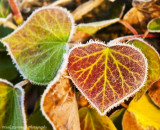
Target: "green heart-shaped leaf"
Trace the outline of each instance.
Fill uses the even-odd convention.
[[[105,116],[100,116],[97,112],[97,111],[91,108],[84,107],[80,109],[79,112],[80,120],[81,130],[116,130],[116,128],[113,123],[108,117],[104,115]]]
[[[14,129],[21,130],[26,129],[26,122],[24,110],[24,102],[23,104],[24,96],[24,92],[21,88],[15,87],[14,87],[8,82],[4,80],[0,79],[0,129]]]
[[[127,42],[129,43],[127,44],[131,44],[140,49],[147,59],[148,65],[148,73],[147,77],[148,76],[145,84],[144,87],[141,88],[139,92],[137,92],[135,96],[135,100],[139,100],[142,96],[149,88],[152,84],[160,78],[160,60],[158,52],[156,52],[156,50],[144,41],[141,39],[133,39]]]
[[[106,112],[120,103],[124,101],[123,100],[132,95],[137,91],[143,86],[146,79],[147,71],[147,62],[143,54],[134,47],[124,44],[118,44],[110,46],[107,46],[101,43],[97,43],[93,41],[91,43],[83,46],[79,46],[75,48],[70,52],[69,59],[68,68],[69,74],[77,87],[83,94],[102,115]]]
[[[73,31],[73,22],[72,18],[69,13],[65,9],[58,7],[47,7],[36,10],[24,24],[10,35],[1,40],[7,47],[9,51],[9,52],[21,73],[24,77],[35,83],[44,84],[46,84],[52,80],[53,80],[57,73],[63,61],[63,58],[64,54],[67,50],[67,43]]]
[[[156,19],[152,19],[148,24],[147,27],[149,32],[160,32],[160,18],[154,18]]]

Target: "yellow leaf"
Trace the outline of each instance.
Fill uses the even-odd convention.
[[[129,116],[133,115],[132,118],[134,121],[131,121],[135,123],[136,120],[137,125],[140,125],[142,129],[160,129],[160,109],[157,109],[159,108],[155,106],[147,95],[145,95],[137,102],[136,103],[133,99],[129,105],[128,110],[126,115],[126,112],[124,116],[123,119],[123,129],[125,130],[127,124],[128,125],[132,126],[133,123],[125,123],[127,122],[126,119],[125,115],[126,117],[127,115],[130,120]],[[128,116],[128,111],[130,113]]]
[[[79,112],[80,120],[81,130],[116,130],[116,128],[111,120],[105,115],[103,116],[99,115],[99,114],[95,109],[91,108],[84,107],[80,109]]]

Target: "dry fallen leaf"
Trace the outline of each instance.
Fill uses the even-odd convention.
[[[64,74],[60,74],[60,78],[54,83],[50,83],[47,90],[46,91],[43,95],[42,101],[41,102],[41,106],[43,113],[45,116],[50,122],[54,128],[54,129],[56,128],[58,130],[80,130],[80,125],[79,120],[78,109],[75,94],[72,89],[72,87],[69,80],[66,76],[68,76],[67,70],[66,72],[65,70]]]
[[[160,80],[157,81],[157,82],[153,84],[153,86],[149,89],[149,93],[148,94],[154,103],[159,107],[160,107]]]
[[[146,31],[148,22],[152,19],[160,16],[160,3],[156,2],[160,0],[152,0],[150,3],[144,0],[133,0],[133,3],[132,1],[133,8],[130,9],[126,14],[123,19],[127,22],[135,27],[138,32],[142,33]]]

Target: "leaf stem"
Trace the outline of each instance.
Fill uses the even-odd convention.
[[[22,24],[23,22],[23,18],[17,4],[15,0],[8,0],[10,6],[12,11],[13,17],[13,18],[18,25]]]
[[[22,81],[21,82],[16,84],[15,87],[16,88],[22,87],[30,82],[29,81],[27,78],[26,80]]]
[[[149,32],[150,31],[146,31],[144,34],[143,39],[145,39]]]
[[[137,31],[128,23],[123,20],[119,19],[119,23],[120,23],[130,30],[134,35],[138,35]]]
[[[144,36],[146,37],[145,38],[149,38],[160,37],[160,34],[147,34],[146,36],[144,35],[146,34],[141,34],[139,35],[133,35],[121,37],[115,39],[110,41],[112,43],[121,42],[135,38],[143,38]]]

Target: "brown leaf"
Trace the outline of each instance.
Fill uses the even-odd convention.
[[[160,93],[160,80],[157,81],[157,82],[153,84],[153,86],[149,89],[149,93],[148,94],[154,103],[159,107],[160,107],[160,97],[159,99]]]
[[[123,130],[144,130],[141,126],[136,120],[134,114],[128,111],[126,111],[123,117],[122,126],[123,124]]]
[[[72,89],[72,87],[69,80],[66,76],[68,76],[67,70],[66,72],[65,70],[64,74],[61,74],[59,80],[54,83],[49,85],[47,91],[44,93],[43,98],[41,104],[43,105],[41,105],[43,112],[43,113],[47,119],[51,122],[53,127],[54,127],[58,130],[80,130],[80,125],[79,120],[78,109],[75,94]]]
[[[133,3],[132,3],[134,7],[129,10],[126,14],[123,19],[135,28],[136,28],[137,31],[141,33],[145,32],[147,28],[147,23],[152,19],[160,16],[160,3],[157,3],[157,0],[154,0],[149,3],[148,3],[144,1],[134,0]]]

